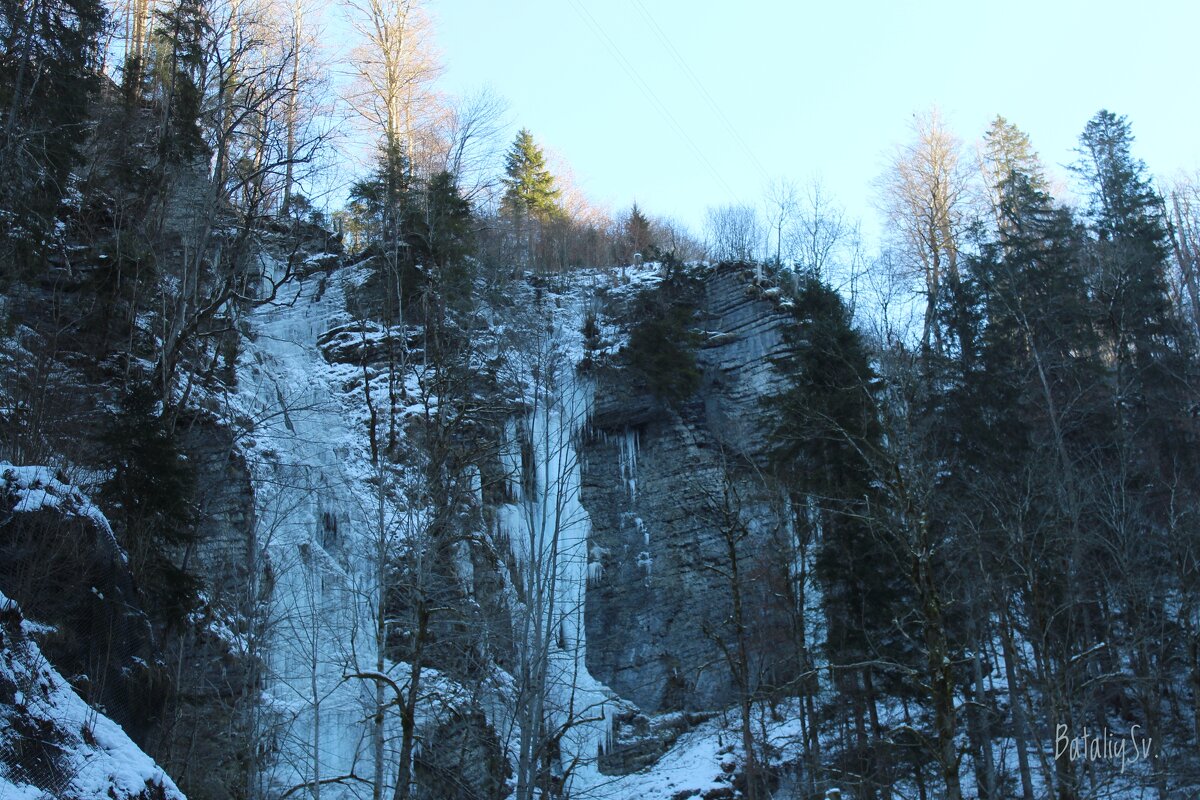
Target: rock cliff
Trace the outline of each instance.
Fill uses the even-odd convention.
[[[771,361],[787,352],[785,330],[790,318],[774,299],[764,295],[747,271],[731,267],[707,275],[694,321],[705,332],[696,357],[703,374],[699,391],[678,406],[655,399],[629,369],[615,364],[596,370],[596,397],[591,429],[583,454],[583,502],[592,519],[591,558],[599,564],[587,596],[588,667],[596,677],[647,712],[712,709],[730,702],[730,672],[718,641],[726,636],[732,609],[730,540],[741,557],[752,561],[760,540],[782,524],[766,483],[756,471],[765,462],[771,421],[764,399],[782,390],[782,380]],[[631,324],[619,302],[607,307],[618,323]],[[758,652],[754,658],[773,662],[772,653]],[[746,524],[756,529],[747,537]]]

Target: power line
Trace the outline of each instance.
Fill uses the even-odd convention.
[[[737,195],[718,171],[654,91],[638,72],[636,68],[624,55],[616,44],[608,35],[600,24],[582,4],[582,0],[570,0],[571,4],[592,31],[639,88],[643,94],[659,112],[675,129],[678,134],[691,148],[731,198]]]
[[[737,144],[762,175],[765,180],[769,180],[771,176],[721,108],[698,77],[687,63],[681,54],[641,0],[633,0],[633,3],[678,65],[705,99],[711,108],[722,121]]]

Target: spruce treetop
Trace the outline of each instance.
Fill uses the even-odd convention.
[[[998,114],[984,135],[983,158],[989,189],[997,189],[1015,174],[1027,176],[1030,187],[1037,191],[1048,192],[1048,183],[1045,176],[1043,164],[1034,149],[1027,133]]]
[[[1079,160],[1072,169],[1087,184],[1091,195],[1091,214],[1097,234],[1104,239],[1139,238],[1162,240],[1165,236],[1159,213],[1161,204],[1146,174],[1146,164],[1132,155],[1131,148],[1134,138],[1127,117],[1102,109],[1089,121],[1080,137]]]
[[[560,191],[546,165],[544,153],[534,140],[529,130],[523,128],[518,134],[505,157],[504,195],[502,201],[502,207],[506,213],[521,216],[528,216],[544,221],[552,218],[560,213],[559,203]]]

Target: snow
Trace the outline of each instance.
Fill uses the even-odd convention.
[[[45,466],[18,466],[6,461],[0,461],[0,474],[6,490],[15,494],[16,502],[13,509],[14,513],[28,513],[44,510],[53,510],[70,517],[80,517],[89,519],[107,536],[122,559],[126,558],[117,541],[109,522],[103,513],[82,490],[75,486],[61,481],[54,470]]]
[[[53,796],[68,798],[110,798],[116,800],[138,796],[152,786],[161,787],[165,800],[185,800],[184,796],[160,767],[135,745],[118,725],[86,704],[48,663],[35,643],[27,637],[4,636],[7,657],[0,659],[0,683],[22,688],[15,691],[12,711],[0,706],[0,756],[9,750],[8,741],[12,734],[15,713],[52,728],[60,750],[58,766],[53,775],[32,776],[24,774],[19,765],[0,758],[0,798],[46,798],[46,793],[32,784],[33,779],[44,785],[48,782],[53,786]],[[16,603],[0,593],[0,611],[8,614],[19,613]]]

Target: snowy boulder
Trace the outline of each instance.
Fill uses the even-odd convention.
[[[89,519],[119,552],[117,542],[107,518],[103,514],[80,489],[68,483],[47,466],[17,466],[5,461],[0,461],[0,499],[8,499],[12,504],[4,503],[5,516],[12,513],[26,513],[44,510],[53,510],[70,517],[79,517]]]
[[[389,328],[372,321],[355,321],[336,326],[319,335],[316,343],[326,361],[332,364],[341,363],[359,366],[386,363],[390,353],[393,358],[399,358],[403,355],[410,358],[419,351],[421,342],[419,333],[399,328]]]

